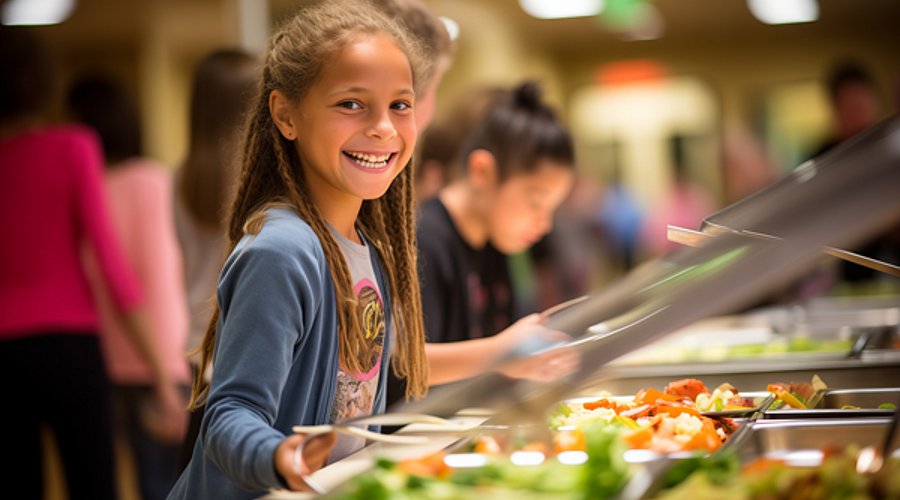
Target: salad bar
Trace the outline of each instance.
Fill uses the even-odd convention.
[[[564,345],[525,344],[496,365],[555,349],[571,349],[582,359],[577,371],[552,383],[510,379],[494,371],[454,386],[433,389],[427,398],[391,410],[446,419],[407,425],[397,435],[422,437],[418,442],[375,442],[356,454],[321,469],[309,477],[326,497],[348,499],[431,499],[744,498],[749,499],[900,498],[900,458],[897,425],[900,396],[900,295],[849,300],[830,298],[803,304],[740,313],[785,281],[800,277],[826,255],[847,256],[843,250],[897,221],[900,212],[900,118],[895,116],[798,169],[774,185],[713,215],[704,222],[702,242],[641,266],[618,282],[550,315],[541,327],[568,333],[573,339]],[[310,495],[273,490],[267,500],[303,498]],[[880,269],[892,265],[855,259]]]
[[[525,498],[577,499],[582,498],[808,498],[898,498],[900,491],[900,455],[886,455],[877,471],[859,471],[864,450],[877,447],[895,451],[900,443],[900,436],[893,434],[890,443],[884,443],[893,419],[900,388],[856,390],[831,390],[817,382],[770,385],[767,391],[741,394],[727,384],[709,391],[700,380],[675,380],[660,391],[650,388],[631,396],[582,397],[565,401],[549,413],[545,425],[507,426],[487,423],[472,428],[451,445],[420,457],[393,460],[382,453],[372,468],[343,482],[328,497],[345,499],[386,498],[422,499]],[[860,402],[860,407],[842,402]]]

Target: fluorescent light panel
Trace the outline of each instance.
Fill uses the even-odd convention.
[[[519,4],[524,11],[535,18],[542,19],[554,19],[595,16],[601,13],[604,7],[604,0],[519,0]]]
[[[817,20],[819,16],[819,6],[817,0],[747,0],[748,7],[753,15],[760,21],[764,23],[774,25],[812,22]]]
[[[9,0],[2,6],[2,25],[47,25],[60,23],[69,17],[75,6],[75,0]]]

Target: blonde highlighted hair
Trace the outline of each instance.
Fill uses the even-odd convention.
[[[348,1],[332,2],[327,1],[304,9],[287,22],[271,40],[256,97],[246,125],[241,160],[241,177],[226,227],[230,253],[244,235],[258,233],[263,224],[265,210],[276,205],[288,206],[310,225],[321,242],[334,284],[338,315],[339,359],[344,369],[354,372],[368,371],[374,363],[372,346],[365,340],[360,324],[359,308],[345,259],[325,220],[314,204],[307,187],[300,161],[293,144],[280,134],[270,114],[268,101],[270,93],[277,89],[295,102],[304,98],[308,90],[319,78],[326,63],[355,36],[362,34],[388,33],[408,57],[415,81],[427,70],[427,63],[415,41],[401,28],[369,3]],[[392,366],[396,376],[407,379],[407,397],[422,397],[427,391],[427,363],[425,357],[421,302],[416,263],[413,170],[407,165],[380,199],[364,201],[357,220],[359,228],[377,251],[382,262],[392,299],[392,316],[397,334]],[[216,303],[215,311],[202,344],[200,374],[212,363],[219,309]],[[195,408],[204,404],[210,387],[203,377],[196,377],[190,404]]]

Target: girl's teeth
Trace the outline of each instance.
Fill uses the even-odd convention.
[[[366,168],[381,168],[385,167],[390,156],[390,155],[376,155],[361,153],[348,153],[357,163]]]

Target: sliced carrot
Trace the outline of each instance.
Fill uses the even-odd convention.
[[[587,410],[593,410],[599,408],[613,409],[617,413],[627,410],[628,406],[606,398],[602,398],[594,401],[588,402],[583,403],[583,407]]]
[[[677,396],[666,394],[652,388],[646,389],[638,392],[635,398],[635,403],[640,405],[643,404],[655,404],[659,400],[672,402],[680,400]]]
[[[684,447],[685,451],[698,450],[706,450],[711,452],[716,450],[722,445],[722,441],[720,437],[716,432],[714,426],[708,421],[704,421],[701,430],[694,434]]]
[[[623,441],[632,449],[649,449],[651,445],[654,432],[652,428],[648,427],[638,429],[624,432],[622,437]]]
[[[656,412],[659,414],[666,414],[674,418],[684,413],[685,413],[701,419],[702,415],[697,410],[686,406],[661,406],[656,407]]]

